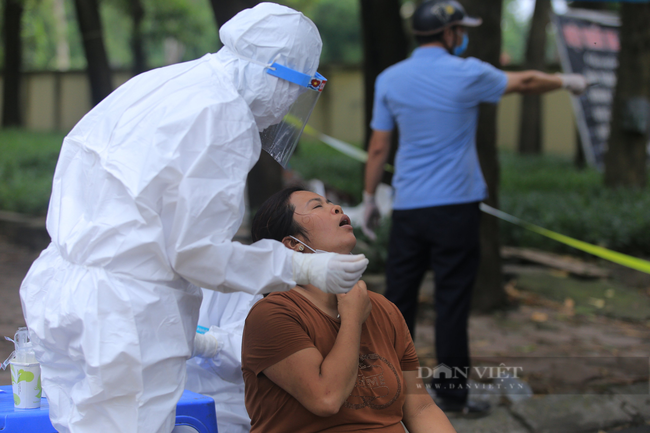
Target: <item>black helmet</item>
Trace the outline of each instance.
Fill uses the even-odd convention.
[[[415,11],[412,18],[412,26],[414,34],[420,36],[427,36],[435,34],[442,31],[447,27],[458,25],[473,27],[479,26],[483,21],[479,18],[469,17],[460,3],[454,0],[425,0]]]

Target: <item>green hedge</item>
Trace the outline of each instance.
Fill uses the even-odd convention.
[[[608,189],[603,186],[602,174],[593,169],[577,170],[570,160],[554,157],[524,157],[502,152],[500,156],[502,170],[500,196],[500,206],[503,211],[540,226],[581,240],[633,255],[650,256],[650,191],[646,189]],[[534,247],[559,252],[576,253],[574,249],[506,222],[501,222],[501,234],[503,243],[508,245]]]
[[[637,256],[650,256],[650,190],[607,189],[603,187],[601,174],[593,169],[577,170],[570,160],[552,156],[522,157],[510,152],[500,152],[501,172],[500,206],[502,210],[530,222],[578,239]],[[51,181],[64,133],[38,133],[7,129],[0,131],[0,209],[36,215],[45,215],[51,190]],[[363,187],[363,165],[318,142],[302,140],[290,166],[305,179],[317,178],[334,187],[348,193],[358,201]],[[503,221],[501,225],[502,242],[507,245],[533,247],[552,251],[576,253],[574,249]],[[372,261],[380,266],[385,261],[389,224],[386,220],[379,231],[379,240],[373,244],[358,232],[361,246],[367,243],[366,252],[376,259]]]
[[[53,175],[64,134],[60,133],[45,133],[29,132],[11,129],[1,129],[0,134],[0,210],[18,212],[33,215],[45,215],[51,191]]]
[[[636,256],[650,257],[650,190],[604,189],[601,173],[593,169],[577,170],[570,160],[552,156],[522,157],[510,152],[500,152],[501,174],[500,207],[505,212],[548,229],[591,243]],[[583,255],[577,250],[565,245],[502,220],[500,227],[502,244],[506,245],[537,248],[553,252]],[[382,222],[376,243],[371,243],[359,230],[355,230],[359,243],[357,249],[369,257],[373,271],[381,271],[385,263],[390,222],[389,217]]]
[[[500,206],[503,211],[540,226],[581,240],[637,256],[650,256],[650,189],[608,189],[603,186],[602,173],[590,168],[578,170],[570,159],[554,156],[532,156],[523,157],[509,151],[501,151],[499,157],[501,168]],[[301,142],[300,151],[292,160],[292,165],[305,179],[318,178],[359,198],[362,188],[362,165],[326,146],[315,142]],[[562,253],[579,253],[575,249],[509,223],[501,222],[501,238],[504,245],[531,247]],[[381,268],[385,260],[390,220],[383,222],[377,242],[372,243],[358,231],[359,248],[375,259],[371,261]]]
[[[347,156],[319,141],[302,138],[298,147],[290,162],[289,168],[295,170],[304,180],[319,179],[328,185],[345,192],[354,197],[357,203],[361,201],[363,186],[363,165]]]

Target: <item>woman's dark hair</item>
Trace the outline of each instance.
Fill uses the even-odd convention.
[[[273,239],[280,242],[287,236],[295,236],[300,235],[308,240],[306,230],[294,220],[293,216],[296,208],[290,203],[290,197],[294,192],[303,191],[307,191],[303,188],[297,187],[290,187],[276,193],[264,202],[254,216],[251,230],[253,243],[263,239]]]

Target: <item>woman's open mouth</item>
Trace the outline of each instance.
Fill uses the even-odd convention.
[[[341,218],[339,225],[339,227],[347,226],[351,226],[351,222],[349,217],[347,215],[343,215]]]

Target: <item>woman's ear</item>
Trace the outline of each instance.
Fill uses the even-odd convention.
[[[299,252],[303,252],[304,250],[304,246],[299,242],[294,239],[290,236],[287,236],[282,239],[282,243],[288,248],[295,251]]]

